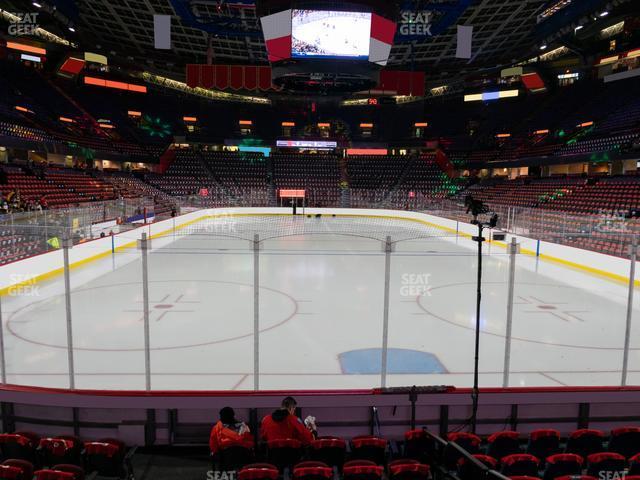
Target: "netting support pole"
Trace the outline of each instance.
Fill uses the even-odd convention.
[[[625,340],[622,373],[621,385],[626,387],[627,381],[629,356],[630,348],[630,341],[632,321],[635,280],[635,266],[637,258],[638,243],[638,239],[637,235],[633,235],[630,247],[630,270],[629,283],[628,298],[626,319]]]
[[[259,376],[260,372],[259,365],[259,345],[260,341],[259,310],[259,248],[260,242],[258,234],[255,233],[253,243],[254,277],[254,301],[253,305],[254,323],[254,390],[259,391]]]
[[[0,379],[2,384],[6,384],[6,367],[5,354],[3,325],[2,312],[2,308],[1,295],[0,297]]]
[[[46,247],[45,248],[47,252],[49,249],[49,245],[47,242],[48,238],[48,234],[47,215],[46,210],[43,210],[44,222],[44,235],[45,243]]]
[[[505,339],[505,348],[503,374],[503,389],[509,386],[510,365],[513,313],[515,277],[516,255],[519,249],[519,245],[516,238],[512,237],[511,243],[508,245],[509,261],[509,274],[508,285],[507,308],[507,315]]]
[[[390,279],[390,266],[392,247],[391,237],[387,235],[385,245],[385,266],[384,289],[383,331],[382,338],[381,367],[381,388],[386,388],[387,382],[387,368],[388,346],[389,314]]]
[[[69,251],[73,245],[72,240],[69,236],[69,232],[67,229],[63,235],[62,245],[63,249],[64,275],[65,295],[66,326],[68,363],[69,387],[71,390],[75,389],[75,372],[73,346],[73,328],[72,319],[71,296],[70,273],[70,266]]]
[[[151,388],[151,363],[150,348],[149,295],[148,266],[148,251],[150,242],[147,237],[147,233],[143,232],[139,241],[138,246],[141,251],[142,263],[142,276],[143,298],[143,311],[144,333],[145,368],[145,389],[150,392]]]

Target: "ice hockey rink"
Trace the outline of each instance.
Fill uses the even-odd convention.
[[[418,223],[403,220],[300,216],[253,216],[207,219],[154,241],[148,256],[151,388],[155,390],[250,390],[254,388],[254,235],[259,233],[259,389],[346,389],[381,386],[385,277],[384,239],[391,236],[387,386],[450,385],[465,387],[472,385],[477,265],[476,246],[470,239]],[[620,385],[628,292],[626,284],[520,253],[516,259],[510,386]],[[129,247],[71,270],[71,305],[76,389],[145,389],[145,371],[142,272],[141,251]],[[64,285],[62,274],[2,298],[3,326],[8,383],[65,388],[69,386]],[[502,386],[505,344],[509,258],[504,247],[484,245],[480,386]],[[634,310],[628,384],[640,384],[640,319]],[[140,236],[135,231],[122,235]]]

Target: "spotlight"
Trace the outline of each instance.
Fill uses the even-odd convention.
[[[547,49],[547,45],[545,44],[544,44],[540,46],[540,50],[545,50]]]
[[[584,26],[582,25],[578,25],[580,26],[575,27],[574,31],[576,31],[576,32],[584,28]]]
[[[602,17],[605,17],[610,14],[609,13],[608,11],[604,11],[599,14],[599,15],[602,19]]]
[[[38,8],[42,8],[42,5],[34,1],[33,3],[32,1],[32,5]]]
[[[75,28],[70,26],[69,25],[68,30],[75,33]]]

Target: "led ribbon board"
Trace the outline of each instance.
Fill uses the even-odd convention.
[[[337,148],[337,141],[321,141],[299,140],[277,140],[276,145],[278,147],[301,148]]]

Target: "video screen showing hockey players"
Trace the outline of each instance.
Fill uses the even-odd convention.
[[[292,15],[292,57],[297,58],[317,57],[366,59],[369,55],[369,51],[371,28],[371,13],[365,12],[293,10]]]

